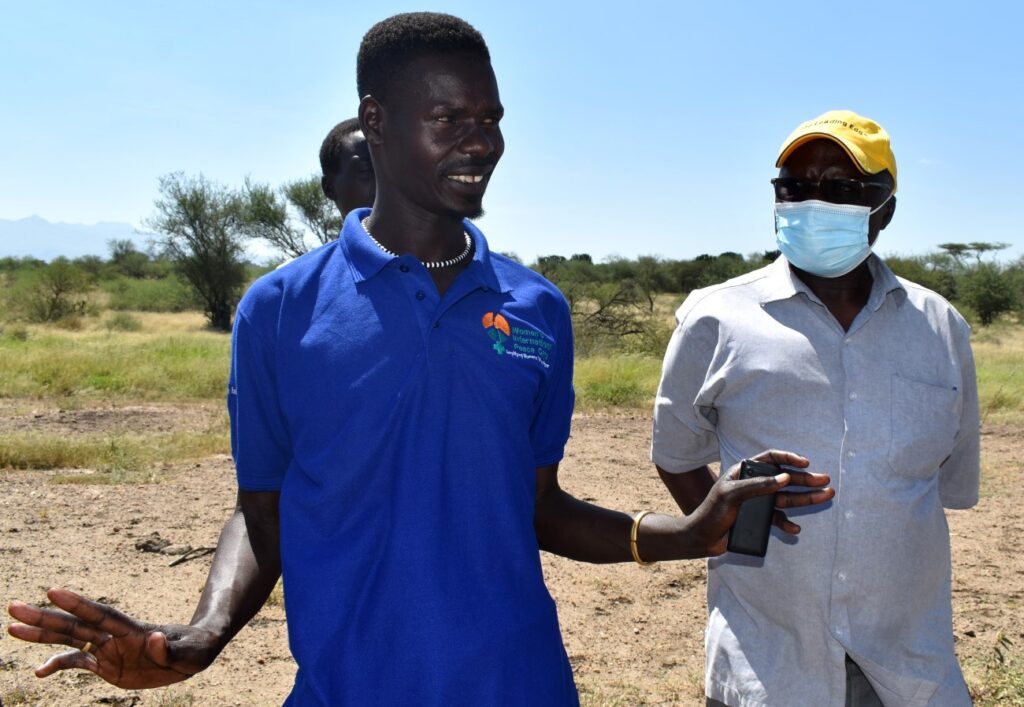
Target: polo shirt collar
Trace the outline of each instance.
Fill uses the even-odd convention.
[[[360,222],[371,213],[371,208],[359,208],[349,213],[345,220],[340,237],[341,245],[347,257],[355,282],[362,282],[372,278],[398,257],[385,253],[370,237]],[[478,282],[481,286],[500,292],[509,292],[513,287],[495,271],[487,242],[481,231],[466,218],[462,225],[474,241],[474,253],[471,264],[459,275],[460,279],[465,277]]]
[[[790,298],[800,293],[804,294],[814,302],[820,301],[807,285],[793,273],[785,256],[781,255],[768,268],[768,276],[764,281],[764,289],[761,299],[762,303],[778,301]],[[878,256],[873,253],[866,259],[873,279],[872,289],[866,306],[872,311],[877,311],[882,305],[889,294],[893,294],[898,306],[904,302],[907,295],[906,290],[892,271]]]

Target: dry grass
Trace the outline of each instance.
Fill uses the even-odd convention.
[[[68,474],[55,477],[54,481],[60,483],[105,483],[154,482],[160,477],[151,471],[158,464],[203,458],[218,453],[228,453],[230,449],[228,431],[224,429],[198,432],[183,431],[157,434],[86,435],[72,436],[56,433],[34,433],[0,436],[0,468],[13,469],[87,469],[95,473],[87,474]]]
[[[113,400],[162,401],[221,399],[225,395],[229,361],[230,338],[227,334],[211,332],[203,328],[201,315],[194,313],[173,314],[135,313],[141,327],[139,332],[111,331],[100,318],[92,319],[78,331],[68,331],[42,326],[28,327],[26,339],[0,337],[0,397],[59,398],[82,397],[97,401]]]
[[[967,661],[963,667],[966,679],[971,688],[971,695],[976,707],[1024,707],[1024,659],[1017,653],[1015,644],[1000,631],[989,654],[983,658]]]
[[[972,343],[977,365],[982,421],[986,423],[1005,424],[1024,424],[1024,325],[1001,322],[975,332]]]

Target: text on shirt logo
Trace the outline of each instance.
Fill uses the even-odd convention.
[[[508,355],[515,358],[534,360],[541,363],[546,369],[549,365],[548,361],[553,345],[539,332],[529,327],[511,326],[506,318],[500,313],[487,312],[482,318],[482,324],[493,343],[492,347],[498,355]]]

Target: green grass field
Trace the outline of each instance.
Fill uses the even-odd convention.
[[[206,330],[201,315],[194,313],[136,313],[138,331],[120,331],[105,325],[103,318],[91,318],[76,332],[41,326],[22,328],[0,335],[0,398],[46,400],[67,408],[138,402],[220,402],[224,399],[229,363],[230,337]],[[0,468],[88,468],[101,470],[111,479],[122,478],[124,469],[146,469],[156,462],[186,459],[228,450],[226,422],[216,429],[196,432],[70,438],[51,434],[0,435]],[[1024,424],[1024,325],[1001,324],[977,331],[974,342],[983,422],[991,424]],[[575,380],[579,409],[620,408],[650,411],[660,376],[661,358],[653,355],[607,354],[577,358]]]
[[[70,405],[98,402],[145,401],[149,402],[220,401],[224,397],[229,364],[230,336],[207,331],[198,313],[163,314],[134,313],[142,326],[135,332],[110,330],[100,318],[78,331],[65,331],[52,327],[30,327],[18,336],[0,335],[0,398],[58,399]],[[1012,424],[1024,423],[1024,326],[1002,323],[977,331],[973,343],[977,364],[982,416],[985,422]],[[652,406],[660,375],[661,357],[631,354],[608,354],[577,358],[575,380],[579,408],[612,407],[647,409]]]
[[[137,314],[141,327],[135,332],[109,330],[99,318],[79,331],[65,331],[52,327],[36,326],[21,330],[18,336],[0,336],[0,398],[60,398],[72,404],[90,401],[176,401],[221,399],[225,396],[229,362],[230,336],[206,331],[201,316],[195,313],[171,314]]]

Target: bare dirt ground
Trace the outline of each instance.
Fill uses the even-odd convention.
[[[111,485],[52,483],[69,470],[0,471],[0,604],[16,599],[43,603],[47,587],[61,585],[98,597],[146,621],[188,621],[210,563],[209,555],[170,567],[178,556],[136,549],[136,542],[156,533],[176,546],[212,547],[233,506],[234,482],[230,457],[221,455],[166,468],[163,484]],[[585,705],[702,705],[705,562],[699,560],[650,567],[581,565],[546,555],[543,560],[549,588],[557,601],[566,644]],[[1014,427],[987,427],[983,437],[982,502],[972,511],[948,513],[953,540],[955,629],[961,661],[968,667],[991,655],[1000,632],[1024,648],[1024,496],[1020,482],[1024,464],[1024,432]],[[289,691],[294,669],[288,650],[283,608],[277,598],[243,631],[210,669],[187,682],[160,690],[142,692],[117,690],[86,673],[67,673],[38,681],[30,671],[51,653],[50,649],[0,637],[0,696],[4,703],[53,706],[114,705],[279,705]],[[650,424],[645,414],[578,414],[562,474],[565,486],[578,496],[629,512],[647,508],[671,513],[675,509],[648,460]],[[67,435],[203,429],[222,412],[217,407],[152,405],[63,411],[30,401],[0,403],[0,432],[49,430]]]

